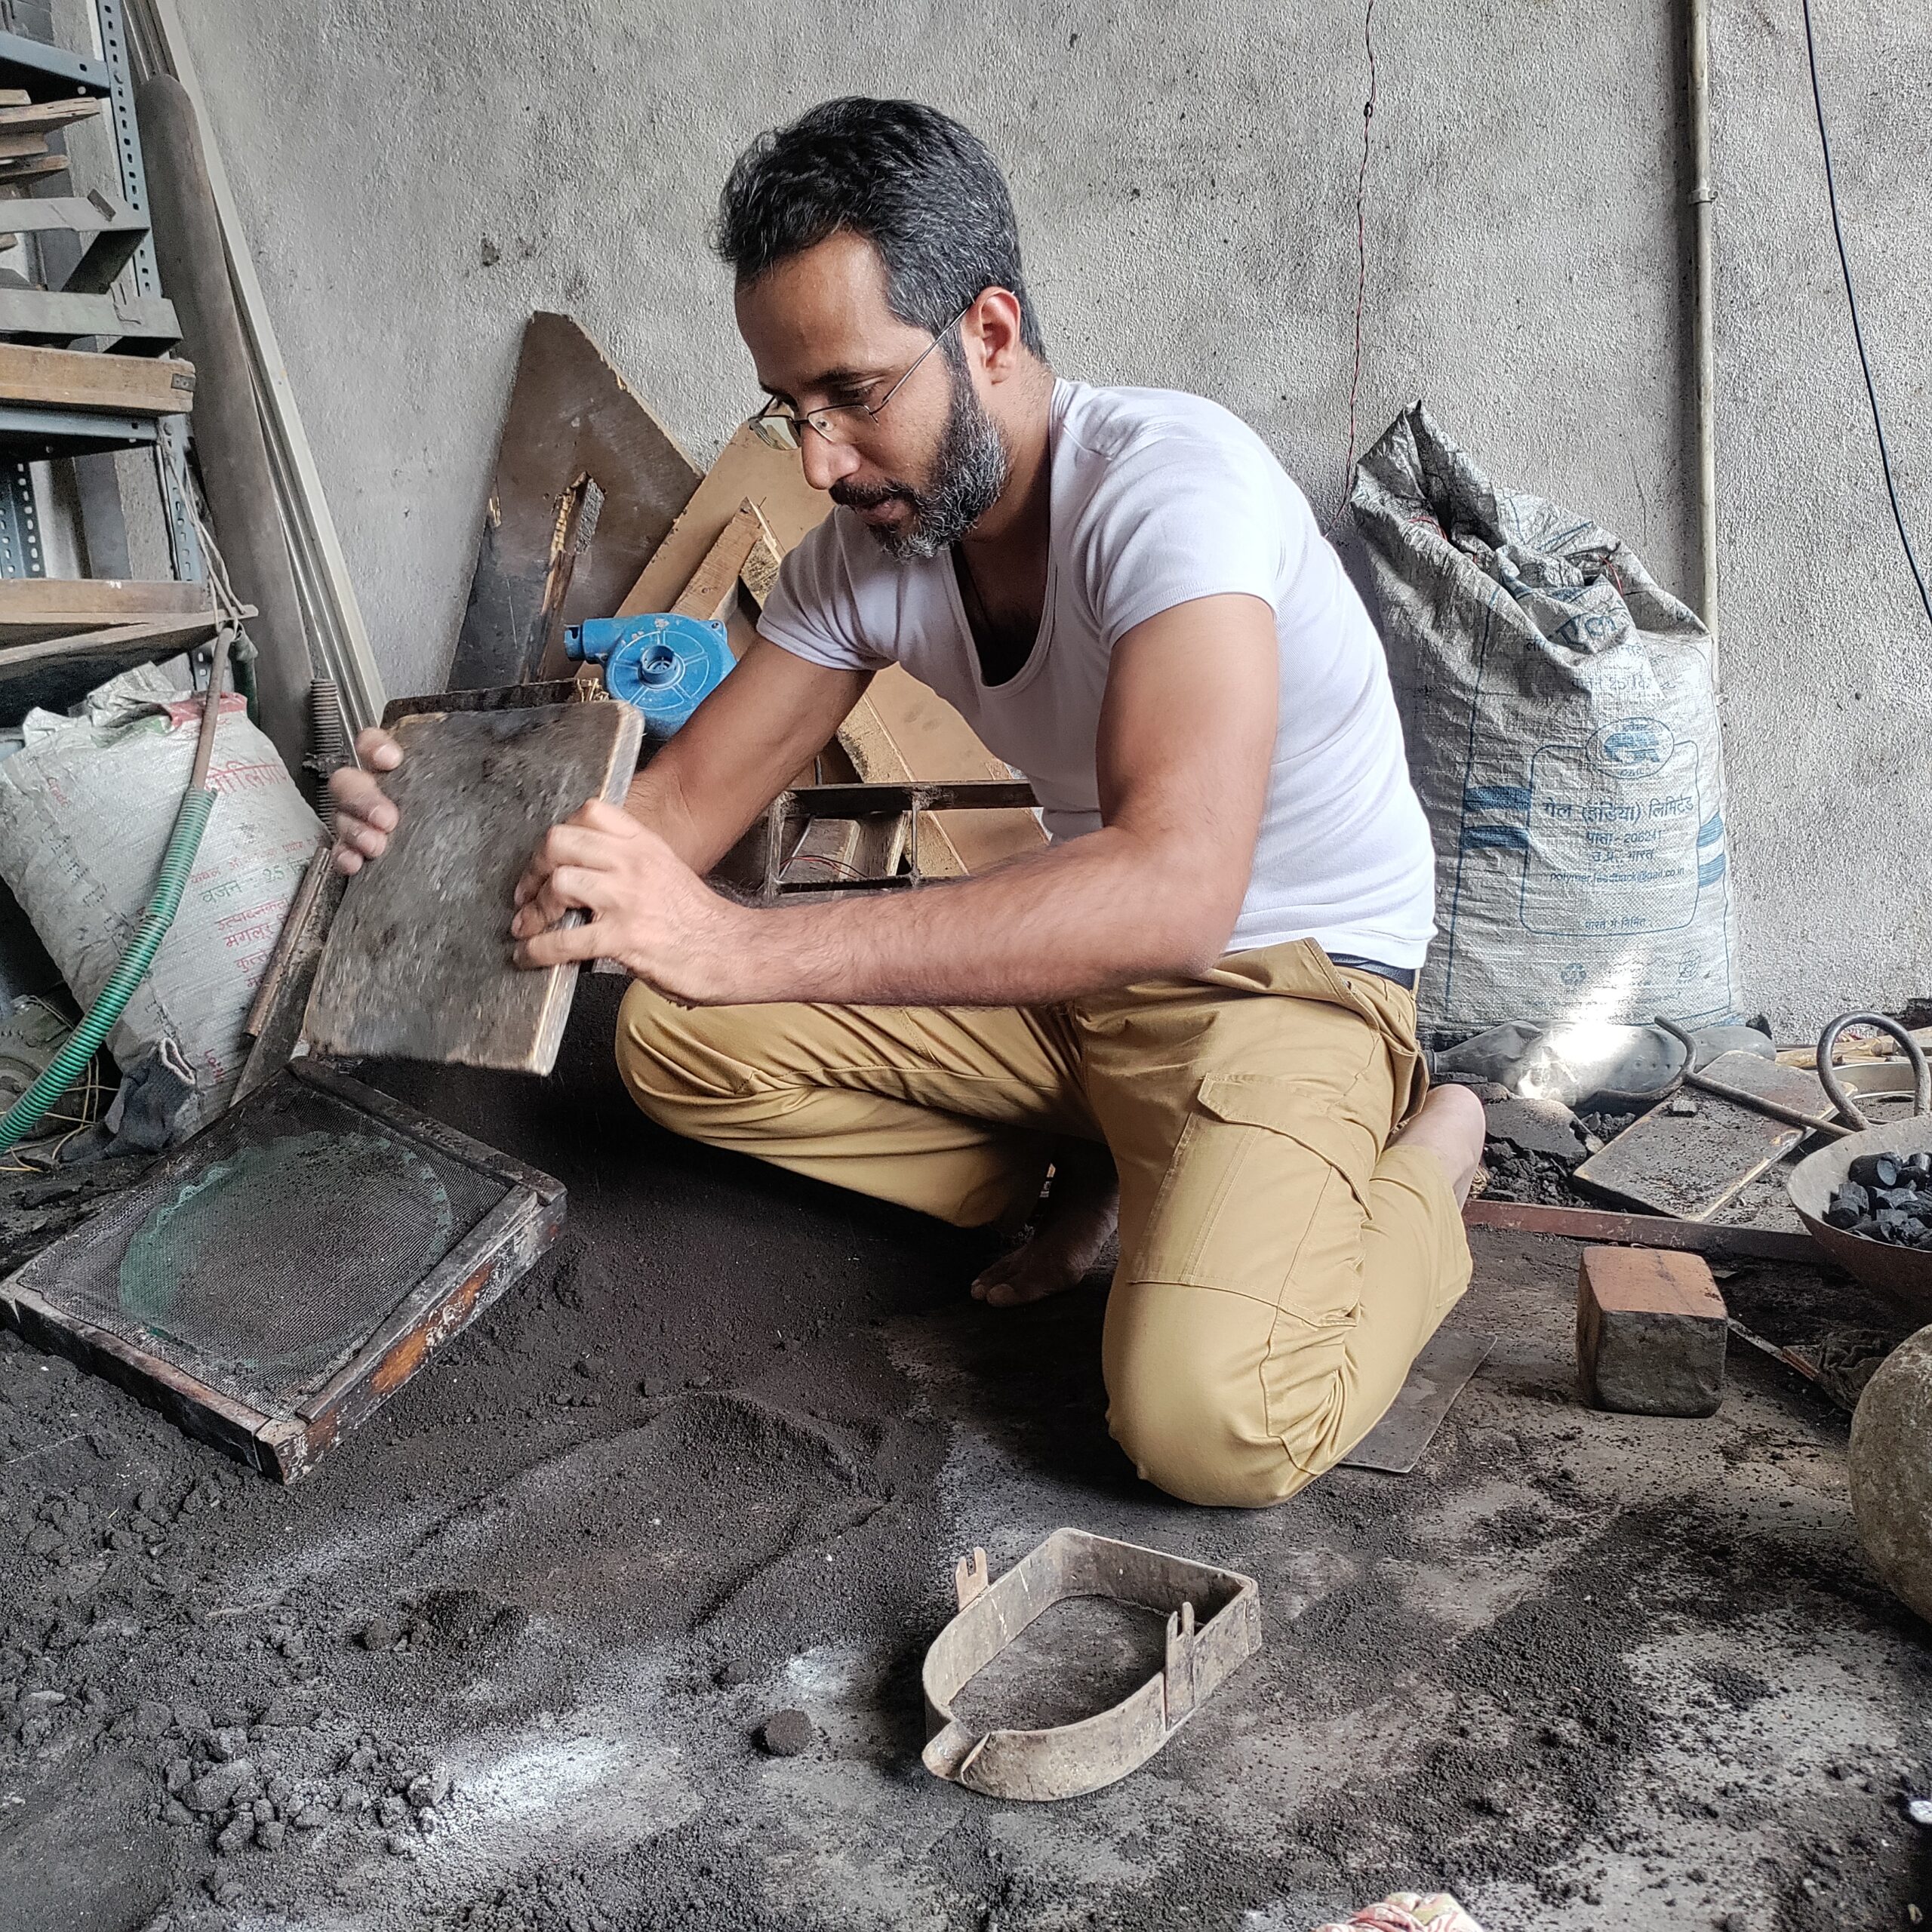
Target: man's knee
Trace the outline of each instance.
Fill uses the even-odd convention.
[[[674,1131],[688,1134],[707,1110],[741,1097],[746,1090],[741,1054],[748,1047],[743,1019],[733,1008],[687,1008],[640,981],[632,983],[620,1005],[614,1049],[620,1075],[636,1104],[653,1121]]]
[[[1293,1393],[1269,1392],[1274,1310],[1217,1308],[1213,1292],[1168,1287],[1161,1291],[1183,1318],[1140,1321],[1139,1334],[1107,1350],[1109,1429],[1142,1478],[1181,1500],[1204,1506],[1258,1509],[1285,1501],[1330,1466],[1329,1446],[1337,1428],[1344,1361],[1333,1339],[1310,1331],[1306,1355],[1292,1378]],[[1128,1294],[1147,1296],[1149,1284],[1129,1284]]]

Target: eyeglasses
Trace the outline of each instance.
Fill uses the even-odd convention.
[[[858,402],[827,406],[803,413],[775,401],[748,420],[761,438],[776,448],[795,450],[801,447],[800,425],[808,425],[830,445],[844,447],[861,435],[973,306],[970,302],[940,331],[875,405]]]

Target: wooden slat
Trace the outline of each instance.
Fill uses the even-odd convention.
[[[696,488],[668,534],[654,550],[617,613],[624,617],[669,611],[720,535],[747,500],[758,510],[780,552],[789,550],[829,512],[830,499],[806,482],[797,453],[775,449],[746,426],[740,428]]]
[[[728,523],[671,608],[675,614],[708,622],[725,622],[735,607],[740,576],[752,553],[764,537],[757,511],[746,502]]]
[[[214,633],[218,620],[211,611],[198,615],[163,619],[150,623],[112,626],[23,645],[0,648],[0,686],[56,665],[89,660],[122,660],[131,663],[165,658],[208,641]]]
[[[117,626],[11,648],[0,648],[0,724],[16,724],[32,708],[66,710],[108,678],[135,666],[165,660],[212,638],[218,620],[210,611],[199,617],[165,619],[152,623]],[[252,607],[243,607],[246,615],[253,615]]]
[[[192,408],[195,377],[192,365],[183,360],[88,352],[0,343],[0,401],[88,411],[159,417],[188,413]]]
[[[323,944],[347,881],[333,863],[331,843],[325,837],[306,871],[260,983],[242,1031],[254,1041],[229,1104],[238,1105],[287,1067],[299,1040]]]
[[[45,132],[66,128],[81,120],[99,115],[104,103],[98,97],[0,106],[0,128],[11,132]]]
[[[173,617],[205,617],[212,610],[208,585],[160,581],[0,578],[0,645],[21,645],[134,623],[159,623]]]
[[[66,171],[69,164],[66,155],[44,153],[13,158],[0,158],[0,183],[14,182],[41,177]]]
[[[11,129],[0,122],[0,160],[8,161],[48,154],[48,146],[43,134]]]

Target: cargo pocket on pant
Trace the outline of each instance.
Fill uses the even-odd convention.
[[[1236,1075],[1204,1078],[1171,1159],[1128,1278],[1182,1284],[1242,1294],[1315,1324],[1352,1324],[1358,1309],[1361,1241],[1366,1189],[1380,1151],[1371,1131],[1339,1110],[1337,1100],[1290,1079]]]

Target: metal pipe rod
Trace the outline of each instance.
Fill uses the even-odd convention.
[[[1715,636],[1719,623],[1716,466],[1715,441],[1716,381],[1715,331],[1714,207],[1715,192],[1712,178],[1709,20],[1709,0],[1687,0],[1689,126],[1692,180],[1690,196],[1693,220],[1693,349],[1696,441],[1696,482],[1700,558],[1699,614]]]
[[[222,689],[229,663],[232,632],[225,623],[217,630],[208,672],[202,712],[189,783],[189,792],[205,789],[217,729]]]
[[[193,108],[178,81],[156,75],[137,90],[138,118],[151,164],[150,187],[155,247],[197,373],[194,434],[215,534],[236,592],[262,612],[251,632],[258,645],[257,672],[263,725],[296,783],[312,792],[312,777],[303,764],[308,737],[308,693],[314,674],[290,559],[277,515],[272,477]]]

